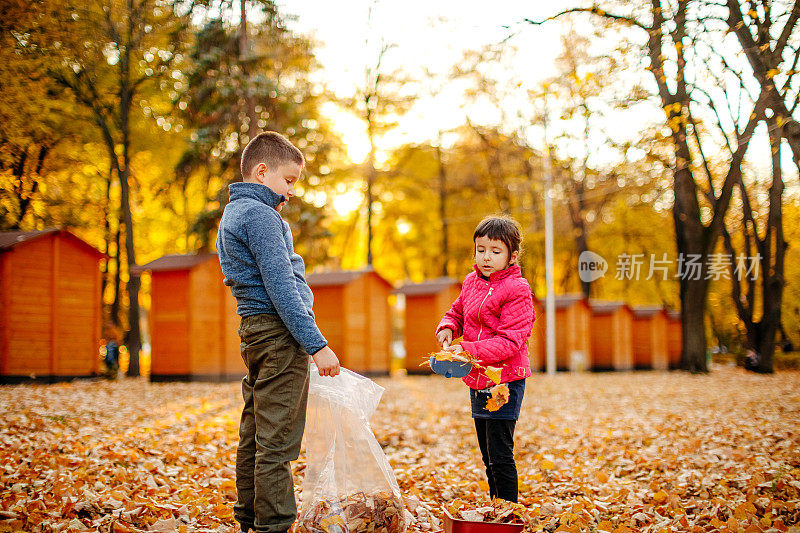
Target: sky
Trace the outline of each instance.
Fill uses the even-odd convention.
[[[424,84],[415,91],[421,96],[409,113],[399,119],[399,126],[378,140],[377,160],[380,165],[382,154],[401,144],[435,139],[438,133],[464,124],[467,117],[474,123],[492,124],[498,122],[498,110],[492,106],[465,106],[461,87],[456,83],[443,83],[435,76],[445,75],[462,59],[464,52],[507,40],[517,50],[510,63],[502,66],[503,74],[521,81],[523,90],[537,88],[541,81],[556,74],[555,60],[562,50],[561,36],[571,28],[588,32],[590,21],[584,16],[565,17],[536,27],[522,22],[524,18],[540,20],[576,4],[575,0],[527,1],[521,0],[354,0],[277,0],[280,11],[292,19],[287,23],[291,29],[311,37],[317,42],[316,53],[321,67],[320,80],[338,96],[350,96],[363,84],[365,67],[374,63],[381,41],[394,45],[386,57],[387,70],[401,69]],[[604,133],[618,136],[616,140],[635,137],[649,124],[663,122],[663,113],[657,104],[649,104],[615,114],[603,124]],[[364,125],[354,114],[330,104],[323,109],[346,144],[350,158],[357,163],[363,161],[369,149]],[[592,151],[593,163],[602,166],[620,154],[606,148],[605,139],[599,136]],[[748,155],[755,160],[761,174],[767,171],[769,151],[767,142],[756,142]],[[338,198],[337,211],[350,211],[361,202],[360,192],[354,191],[347,197]],[[539,110],[525,109],[528,102],[525,97],[504,100],[510,109],[532,116]],[[528,141],[535,147],[544,147],[543,130],[538,123],[527,129]],[[570,156],[583,159],[583,144],[563,148]],[[788,168],[793,168],[788,150],[784,150]],[[560,120],[556,127],[570,128]],[[644,75],[645,84],[653,81]]]
[[[454,84],[447,85],[435,96],[424,96],[432,87],[443,86],[425,73],[445,74],[462,59],[464,51],[499,42],[517,33],[510,41],[519,48],[514,73],[532,86],[555,73],[553,62],[560,50],[560,36],[564,26],[559,22],[537,27],[518,24],[524,18],[545,18],[567,2],[534,2],[499,0],[493,3],[474,0],[386,0],[375,2],[364,0],[305,0],[298,2],[279,1],[282,13],[297,17],[289,23],[291,28],[314,38],[318,43],[317,56],[323,68],[322,75],[329,89],[341,96],[351,95],[363,82],[365,66],[374,63],[381,41],[395,45],[386,56],[387,69],[402,68],[414,77],[430,82],[421,92],[423,96],[406,116],[402,117],[397,128],[382,139],[382,147],[387,149],[402,143],[434,138],[438,132],[463,124],[466,113]],[[348,145],[351,158],[357,161],[363,159],[368,149],[362,124],[353,115],[330,108],[326,111],[334,117],[334,125]],[[479,121],[491,114],[492,110],[469,109],[470,118]]]

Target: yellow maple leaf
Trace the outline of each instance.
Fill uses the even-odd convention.
[[[501,381],[502,368],[499,367],[487,366],[485,372],[486,376],[496,384],[500,385]]]

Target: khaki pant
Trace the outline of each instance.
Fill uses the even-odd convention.
[[[249,527],[258,532],[281,533],[287,531],[297,517],[297,512],[290,461],[298,459],[304,429],[309,381],[309,357],[292,336],[278,315],[263,314],[243,318],[239,329],[242,356],[248,371],[242,382],[244,405],[240,425],[236,464],[236,484],[238,500],[234,506],[234,516],[246,532]]]

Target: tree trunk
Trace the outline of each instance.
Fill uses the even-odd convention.
[[[569,199],[568,204],[573,231],[576,250],[579,258],[582,253],[589,251],[585,217],[585,203],[584,186],[583,182],[573,182],[573,191],[574,197]],[[581,287],[581,291],[585,298],[590,298],[592,282],[589,280],[580,280]],[[570,179],[574,180],[574,177]]]
[[[100,301],[101,309],[105,309],[104,298],[104,294],[109,283],[108,276],[110,269],[110,264],[111,258],[110,254],[111,238],[110,220],[111,214],[111,205],[110,194],[113,177],[113,165],[110,165],[106,186],[106,199],[104,211],[104,238],[106,259],[104,267],[102,271],[101,284]]]
[[[26,146],[19,158],[14,164],[12,170],[12,174],[16,182],[13,188],[18,204],[20,207],[20,211],[25,194],[24,193],[24,182],[23,178],[25,169],[26,162],[28,157],[28,147]],[[15,222],[14,222],[9,225],[9,229],[14,230],[18,230],[21,228],[22,216],[21,211]],[[19,186],[15,185],[19,182]]]
[[[441,147],[441,134],[436,149],[439,174],[439,202],[442,237],[442,277],[449,277],[449,252],[448,229],[448,225],[446,209],[447,189],[447,177]]]
[[[699,205],[696,193],[696,185],[690,170],[684,166],[675,169],[673,189],[675,193],[673,211],[677,248],[683,271],[679,273],[680,279],[681,318],[683,331],[682,340],[681,369],[692,372],[706,372],[706,339],[704,317],[707,297],[708,283],[705,279],[706,271],[706,230],[701,221]],[[676,160],[690,161],[688,145],[684,142],[676,144]],[[699,272],[687,270],[686,261],[693,259],[700,263]]]
[[[373,242],[373,186],[376,174],[375,163],[375,148],[372,136],[370,136],[370,151],[367,160],[367,166],[366,170],[367,174],[367,266],[372,266],[373,260],[372,246]]]
[[[249,68],[246,62],[249,54],[249,47],[247,31],[247,25],[246,8],[247,0],[240,0],[240,21],[239,44],[239,52],[240,64],[244,78],[244,84],[246,109],[246,113],[249,121],[248,128],[248,140],[252,140],[258,133],[258,121],[256,113],[255,99],[250,86],[249,75]]]
[[[784,261],[787,244],[784,240],[782,213],[782,195],[784,188],[780,153],[781,143],[781,134],[777,125],[777,118],[766,118],[772,152],[772,183],[769,191],[768,214],[763,238],[758,235],[755,218],[746,187],[740,174],[737,181],[742,199],[742,230],[744,265],[740,264],[731,236],[726,229],[723,233],[726,252],[730,255],[731,267],[734,273],[732,277],[732,296],[738,317],[745,327],[746,346],[755,353],[755,358],[747,361],[746,368],[761,373],[771,373],[773,369],[773,359],[776,335],[781,328],[781,311],[784,282]],[[757,322],[753,320],[759,276],[761,283],[761,319]],[[758,268],[751,271],[753,264]]]
[[[579,225],[576,229],[578,233],[575,239],[577,251],[579,258],[581,253],[589,251],[586,235],[585,223],[582,219]],[[581,290],[584,297],[588,299],[591,295],[592,280],[581,280]]]
[[[511,201],[508,188],[505,183],[504,174],[500,157],[499,148],[494,145],[488,136],[477,127],[468,122],[473,131],[477,135],[484,145],[487,151],[484,153],[486,161],[488,174],[490,178],[493,191],[500,210],[504,215],[511,216]]]
[[[139,362],[139,353],[141,346],[140,319],[140,313],[138,297],[141,283],[139,275],[131,274],[131,269],[136,265],[132,217],[130,204],[128,147],[126,142],[123,146],[124,167],[120,176],[121,190],[121,204],[125,229],[125,244],[129,279],[127,285],[129,301],[128,324],[129,329],[126,341],[130,359],[129,367],[127,373],[128,377],[136,377],[140,375]]]
[[[536,171],[531,161],[532,157],[528,158],[524,158],[524,164],[529,181],[530,203],[530,222],[528,226],[528,233],[531,235],[535,234],[541,225],[537,221],[537,217],[541,215],[537,211],[538,203],[542,197],[541,193],[537,191],[537,180]],[[526,260],[527,255],[523,255],[522,263],[524,264],[525,277],[533,288],[536,284],[535,282],[538,273],[539,261],[530,261]]]
[[[20,201],[19,219],[16,225],[18,230],[22,224],[30,206],[34,195],[36,194],[41,178],[41,172],[43,168],[44,162],[50,148],[46,146],[41,146],[39,152],[35,168],[35,176],[30,190]],[[24,180],[20,179],[21,187],[24,187]]]
[[[704,321],[708,284],[706,280],[682,280],[680,282],[681,303],[682,343],[681,368],[694,373],[707,372],[706,355],[707,342]]]
[[[118,220],[118,225],[115,234],[115,243],[116,249],[114,258],[115,264],[115,268],[113,290],[113,298],[110,310],[110,317],[113,323],[117,326],[121,326],[120,314],[121,300],[120,302],[121,294],[121,231],[122,225],[120,220]]]
[[[183,218],[187,221],[187,225],[184,236],[185,248],[184,253],[190,253],[190,238],[192,230],[192,226],[190,222],[189,211],[189,196],[188,191],[189,177],[187,176],[182,184],[183,208]],[[203,232],[206,237],[202,239],[201,246],[204,251],[210,251],[211,243],[210,232],[208,231]]]
[[[585,187],[590,149],[589,139],[590,137],[590,121],[591,115],[587,99],[583,97],[581,105],[584,112],[584,119],[585,123],[584,134],[584,152],[585,154],[582,166],[582,176],[576,187],[576,197],[577,205],[573,217],[573,223],[576,234],[575,238],[577,250],[579,257],[581,253],[589,251],[587,233],[585,214],[586,210]],[[582,292],[585,298],[590,298],[592,284],[591,280],[581,280],[581,284]]]
[[[757,364],[754,370],[760,373],[772,373],[775,341],[781,322],[781,311],[784,281],[784,260],[787,244],[784,240],[782,213],[782,196],[784,185],[782,177],[781,148],[782,137],[778,127],[775,115],[767,120],[772,156],[772,182],[769,192],[769,208],[767,224],[763,246],[765,254],[761,268],[763,313],[758,325],[758,338],[754,348],[757,353]]]
[[[130,66],[130,47],[125,47],[119,61],[120,75],[120,95],[119,114],[122,145],[123,168],[118,172],[121,188],[121,204],[122,216],[125,227],[125,240],[127,264],[129,279],[127,285],[129,301],[128,316],[128,332],[126,342],[129,354],[129,365],[127,373],[128,377],[136,377],[140,376],[139,359],[141,345],[139,295],[140,285],[140,276],[131,272],[136,263],[132,214],[130,202],[130,112],[132,106],[134,91],[131,81]],[[132,26],[133,22],[129,17],[128,24],[128,43],[133,30]],[[133,12],[133,3],[129,0],[129,12]]]
[[[360,216],[360,207],[353,212],[353,220],[347,226],[345,232],[345,237],[343,240],[343,244],[341,252],[338,256],[337,267],[338,269],[342,269],[342,263],[346,250],[348,250],[349,246],[357,227]]]
[[[766,117],[772,155],[772,182],[769,192],[769,207],[766,231],[763,239],[754,236],[759,246],[762,282],[762,316],[760,321],[744,320],[747,330],[748,344],[756,353],[756,363],[751,369],[760,373],[773,373],[773,360],[776,335],[781,326],[781,310],[784,282],[784,260],[787,244],[784,240],[782,214],[782,194],[784,188],[780,155],[782,137],[786,139],[792,151],[794,163],[800,169],[800,127],[787,108],[783,93],[779,91],[770,70],[779,68],[782,61],[782,53],[800,17],[800,2],[795,2],[779,37],[775,40],[773,35],[768,32],[760,32],[754,36],[743,20],[739,4],[732,0],[727,0],[729,13],[727,22],[731,31],[735,33],[749,62],[773,113],[773,117]],[[754,280],[750,279],[747,313],[752,318],[755,287]],[[764,14],[767,23],[772,16],[768,9]],[[748,208],[747,214],[752,218],[752,211]]]

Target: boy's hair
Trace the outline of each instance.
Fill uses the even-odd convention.
[[[264,163],[269,167],[278,166],[290,162],[295,163],[303,167],[305,162],[302,152],[285,137],[279,133],[272,131],[266,131],[259,134],[251,140],[243,150],[240,164],[243,180],[247,181],[254,168],[260,163]]]
[[[507,247],[510,254],[517,252],[521,252],[521,247],[522,239],[521,228],[518,222],[510,217],[506,216],[487,216],[477,226],[473,236],[473,242],[480,237],[487,237],[492,240],[498,240],[504,243]]]

